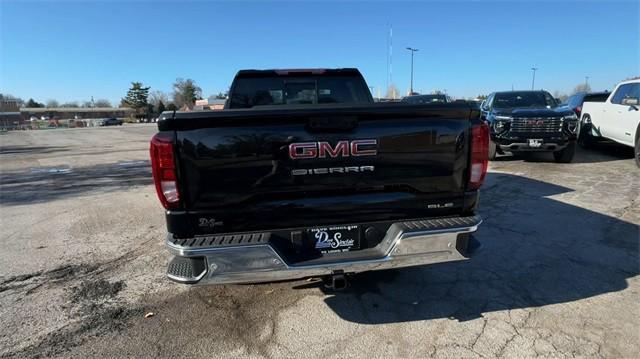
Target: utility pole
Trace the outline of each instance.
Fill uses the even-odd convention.
[[[533,91],[534,90],[535,82],[535,77],[536,71],[540,68],[534,67],[532,67],[531,70],[533,71],[532,84],[531,90]]]
[[[389,86],[393,85],[393,54],[393,29],[392,25],[390,25],[389,36],[389,84],[387,87],[387,91],[389,87]],[[392,95],[392,97],[395,101],[395,95],[396,97],[395,90]]]
[[[420,50],[418,49],[409,47],[405,48],[411,52],[411,73],[410,86],[410,90],[409,95],[412,95],[413,93],[413,77],[414,57],[414,53]]]
[[[389,33],[387,33],[386,42],[386,88],[387,91],[389,87],[390,67],[390,35],[391,29],[389,29]]]
[[[585,76],[585,89],[587,89],[589,85],[588,83],[589,77],[590,76]]]

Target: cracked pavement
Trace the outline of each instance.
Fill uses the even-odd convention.
[[[640,171],[634,164],[632,150],[606,143],[593,150],[579,150],[574,164],[554,164],[550,155],[536,155],[526,160],[505,156],[492,163],[481,197],[480,214],[485,220],[475,236],[483,244],[472,260],[399,270],[365,273],[353,277],[349,290],[333,293],[324,291],[318,281],[304,280],[256,285],[188,287],[165,280],[164,273],[169,257],[163,246],[164,219],[151,184],[147,142],[156,129],[153,125],[15,132],[0,136],[0,238],[3,249],[0,256],[0,357],[38,357],[42,356],[91,357],[309,357],[425,357],[448,358],[598,357],[635,358],[640,351],[640,226]]]

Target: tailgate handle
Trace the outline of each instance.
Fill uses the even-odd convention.
[[[307,126],[306,125],[308,131],[315,132],[343,132],[350,131],[354,129],[358,126],[358,117],[313,117],[308,119]]]

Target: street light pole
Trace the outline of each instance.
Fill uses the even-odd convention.
[[[585,90],[588,88],[589,84],[588,85],[589,76],[585,76]]]
[[[533,91],[534,90],[535,82],[535,77],[536,71],[540,68],[534,67],[532,67],[531,70],[533,71],[532,84],[531,90]]]
[[[414,58],[414,52],[419,51],[419,49],[409,47],[405,48],[411,52],[411,72],[410,87],[410,91],[409,95],[412,95],[413,93],[413,76]]]

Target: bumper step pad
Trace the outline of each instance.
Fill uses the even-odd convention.
[[[188,284],[195,283],[201,279],[206,272],[206,263],[204,257],[183,257],[175,256],[168,265],[167,274],[168,277],[179,282]]]

